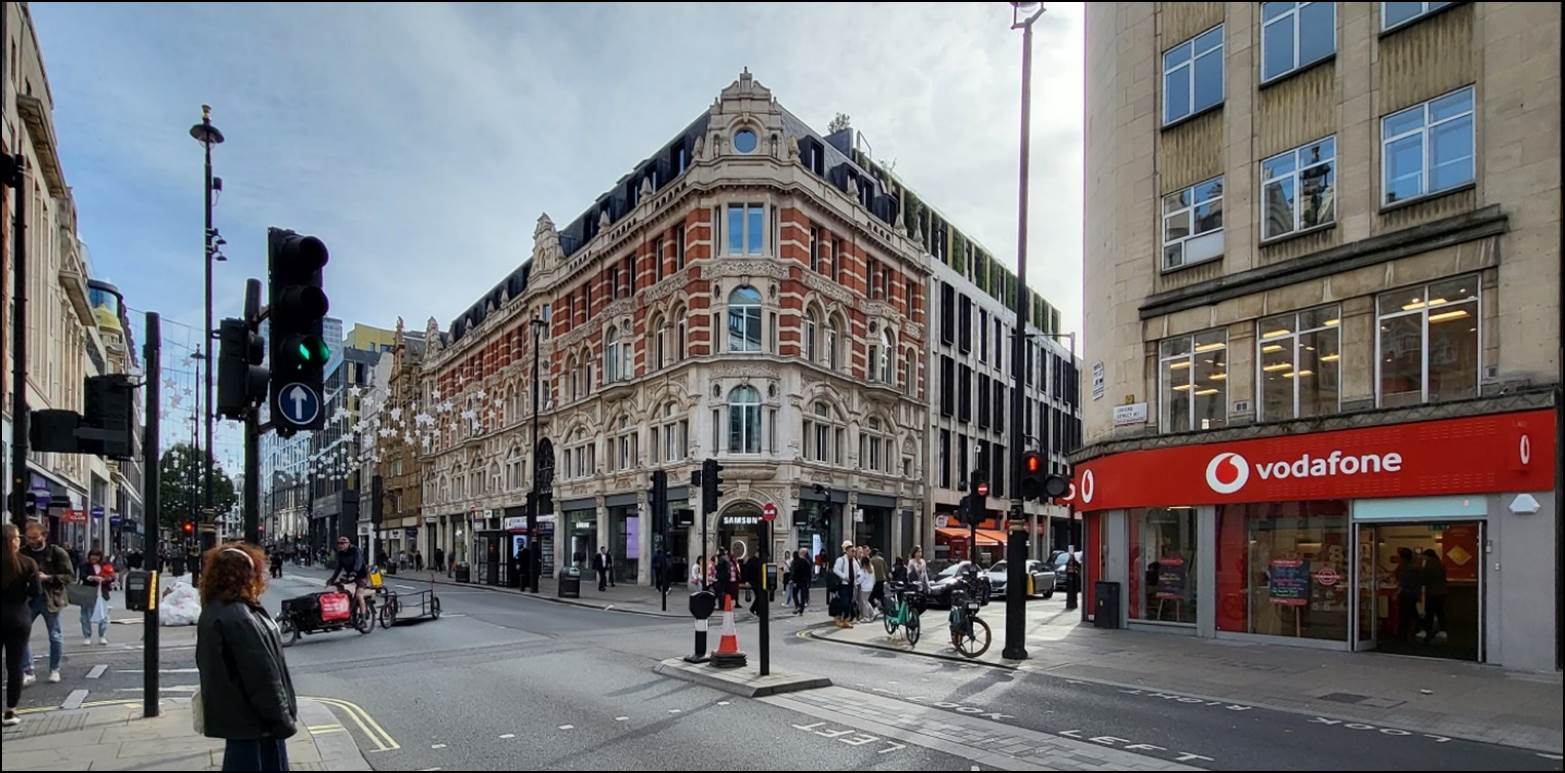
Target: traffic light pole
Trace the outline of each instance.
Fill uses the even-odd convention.
[[[259,520],[259,442],[260,432],[258,407],[251,406],[246,415],[244,422],[244,495],[243,512],[245,541],[255,545],[260,545]]]
[[[144,354],[146,372],[146,403],[143,447],[144,453],[143,493],[144,521],[150,537],[157,538],[154,524],[161,523],[160,417],[161,343],[160,316],[155,312],[146,312]],[[160,628],[155,604],[149,603],[143,622],[144,676],[144,716],[150,718],[159,716],[159,646]],[[160,570],[159,551],[155,546],[148,558],[148,569],[155,578]]]
[[[1024,414],[1029,290],[1027,282],[1029,153],[1030,149],[1030,97],[1033,25],[1044,10],[1039,3],[1037,10],[1025,18],[1020,18],[1020,8],[1014,5],[1013,28],[1023,29],[1023,45],[1018,206],[1017,281],[1015,304],[1015,332],[1012,343],[1012,363],[1013,383],[1011,409],[1012,460],[1011,515],[1007,551],[1007,614],[1003,657],[1012,660],[1028,659],[1025,643],[1027,533],[1021,487],[1025,449]]]

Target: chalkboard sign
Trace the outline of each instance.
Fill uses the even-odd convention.
[[[1159,559],[1158,568],[1156,598],[1161,599],[1186,599],[1187,577],[1187,564],[1181,556],[1170,556]]]
[[[1270,582],[1269,587],[1269,596],[1272,603],[1291,606],[1305,606],[1309,603],[1310,575],[1309,561],[1297,559],[1273,559],[1269,565]]]

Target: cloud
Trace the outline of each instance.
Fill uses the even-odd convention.
[[[34,4],[66,174],[77,195],[81,233],[91,246],[95,273],[119,283],[130,305],[196,325],[201,321],[201,150],[187,133],[205,101],[228,140],[214,151],[214,168],[225,184],[215,216],[231,261],[216,268],[217,316],[238,313],[244,277],[264,277],[265,227],[274,224],[321,235],[333,250],[327,274],[334,316],[385,326],[401,314],[416,326],[429,314],[446,323],[530,254],[532,224],[544,210],[562,225],[693,119],[746,66],[792,111],[821,130],[835,112],[847,112],[881,158],[926,199],[1007,262],[1015,258],[1020,42],[1004,3],[903,5],[749,5],[742,15],[708,5],[444,6]],[[1076,327],[1080,320],[1082,168],[1082,13],[1079,5],[1051,4],[1035,38],[1030,278]]]

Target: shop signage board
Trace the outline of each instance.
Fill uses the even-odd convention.
[[[1269,600],[1274,604],[1289,606],[1305,606],[1309,604],[1310,586],[1310,569],[1309,562],[1299,559],[1274,559],[1269,564]]]
[[[1077,464],[1072,493],[1062,500],[1084,511],[1141,507],[1360,498],[1385,498],[1427,495],[1552,490],[1555,452],[1554,411],[1542,410],[1388,425],[1366,428],[1122,452]]]
[[[1160,599],[1179,600],[1186,598],[1186,593],[1188,577],[1187,564],[1181,556],[1166,556],[1158,560],[1158,567],[1156,597]]]

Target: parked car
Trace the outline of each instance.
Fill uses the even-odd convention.
[[[958,574],[974,564],[970,561],[961,561],[948,566],[931,579],[926,598],[928,606],[939,608],[949,608],[951,601],[951,592],[960,579]],[[993,593],[989,577],[980,569],[978,574],[980,604],[987,604]]]
[[[1047,599],[1052,597],[1056,589],[1058,575],[1048,563],[1038,560],[1027,560],[1026,565],[1026,572],[1033,577],[1033,595]],[[990,566],[986,572],[993,593],[998,596],[1004,596],[1008,585],[1008,565],[1006,561],[999,561]]]
[[[1062,581],[1066,574],[1066,568],[1072,554],[1068,551],[1058,550],[1051,553],[1048,563],[1058,578]],[[1076,551],[1074,555],[1078,562],[1082,562],[1082,552]]]

